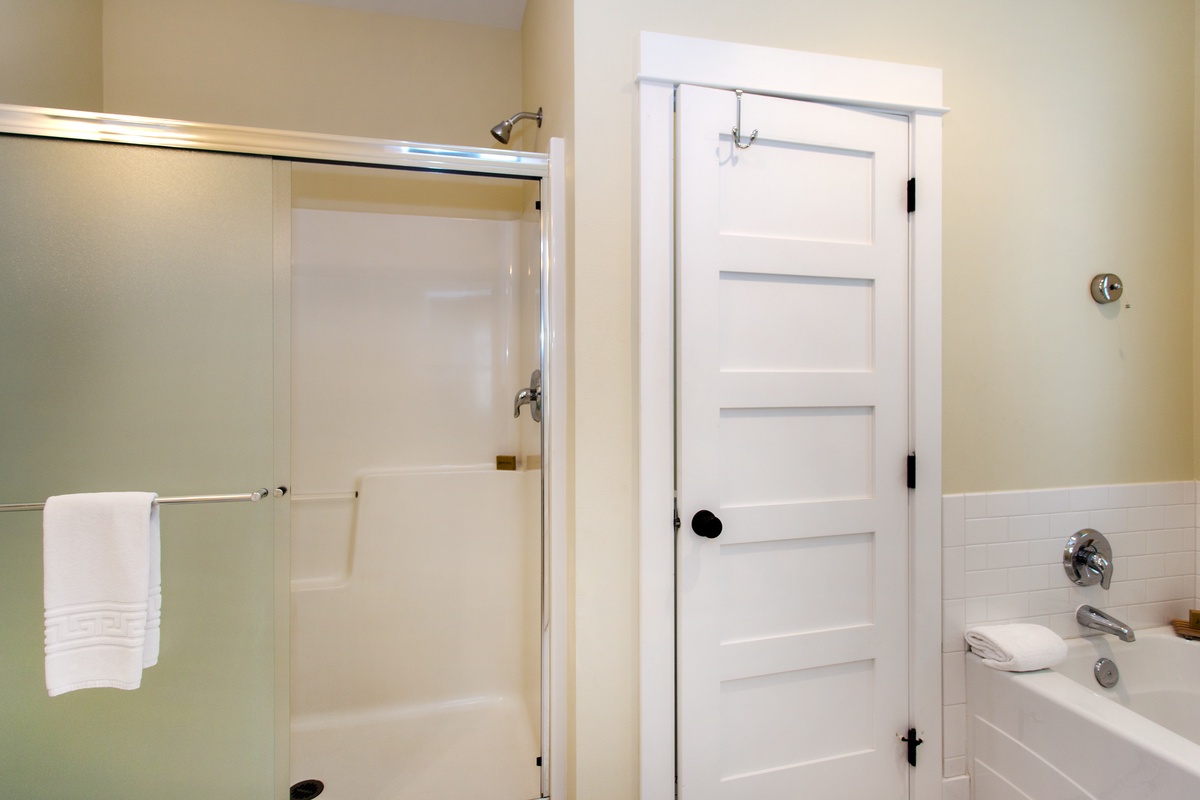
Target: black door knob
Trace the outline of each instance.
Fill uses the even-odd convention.
[[[721,534],[723,527],[721,520],[710,511],[702,509],[694,515],[691,522],[692,530],[700,536],[712,539],[717,537]]]

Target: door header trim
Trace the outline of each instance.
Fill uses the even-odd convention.
[[[642,31],[640,35],[640,58],[637,79],[639,83],[686,84],[786,98],[941,116],[949,111],[942,103],[942,71],[937,68],[905,65],[839,56],[833,56]]]

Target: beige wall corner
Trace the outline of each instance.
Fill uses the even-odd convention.
[[[103,110],[102,47],[101,30],[102,0],[1,0],[0,5],[0,103],[95,111]]]
[[[1194,26],[1193,121],[1193,257],[1194,264],[1192,328],[1193,332],[1192,347],[1193,404],[1194,408],[1193,437],[1194,478],[1200,480],[1200,13],[1197,12]],[[1196,6],[1200,10],[1200,1]]]
[[[104,4],[105,111],[250,126],[472,146],[493,146],[489,128],[520,103],[520,36],[519,31],[274,0],[108,0]]]
[[[521,110],[534,112],[539,106],[544,108],[544,119],[540,130],[534,123],[522,123],[519,142],[515,135],[513,142],[523,150],[545,152],[547,139],[560,136],[567,141],[569,156],[574,124],[574,47],[573,8],[570,0],[527,0],[521,36]]]
[[[604,596],[605,574],[589,562],[580,561],[577,540],[576,414],[574,334],[576,297],[574,276],[575,184],[574,165],[575,117],[575,41],[573,0],[527,0],[521,35],[522,111],[544,110],[541,128],[525,122],[512,145],[524,150],[547,152],[550,137],[564,138],[566,162],[566,228],[565,232],[567,316],[567,408],[568,626],[567,751],[566,760],[568,797],[584,797],[578,788],[581,760],[585,769],[605,762],[580,753],[580,741],[587,741],[592,730],[608,725],[607,720],[598,720],[592,712],[595,702],[606,703],[612,696],[607,686],[597,692],[586,689],[587,679],[580,674],[581,654],[585,661],[598,649],[608,648],[601,634],[580,623],[579,588],[590,588],[591,596]],[[616,672],[624,679],[631,666],[623,664]],[[581,712],[579,701],[580,693],[585,698]]]

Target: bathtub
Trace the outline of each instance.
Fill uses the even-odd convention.
[[[1137,641],[1126,644],[1109,635],[1069,640],[1069,659],[1053,669],[1022,674],[994,671],[972,654],[967,654],[968,761],[975,800],[1195,800],[1200,797],[1200,643],[1179,639],[1168,627],[1136,631]],[[1120,682],[1107,690],[1093,678],[1093,665],[1100,656],[1114,660],[1120,671]]]

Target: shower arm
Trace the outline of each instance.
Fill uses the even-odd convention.
[[[514,123],[524,119],[531,119],[536,120],[539,129],[542,124],[542,109],[540,106],[537,112],[519,112],[511,117],[502,121],[491,129],[491,135],[502,144],[508,144],[512,131]]]

